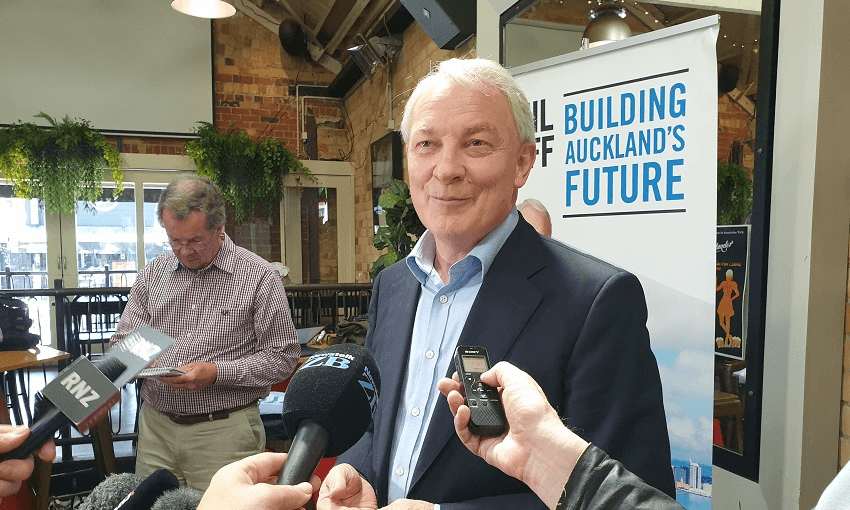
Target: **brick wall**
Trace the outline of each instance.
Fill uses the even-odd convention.
[[[345,150],[350,151],[350,142],[345,127],[341,100],[304,97],[303,86],[325,87],[336,77],[324,68],[301,57],[292,57],[283,51],[276,35],[244,15],[238,14],[234,17],[214,21],[214,125],[222,132],[232,127],[243,130],[253,138],[269,137],[283,141],[286,147],[300,159],[307,159],[307,153],[301,142],[300,132],[306,132],[307,117],[313,117],[317,129],[318,159],[331,160],[344,159]],[[238,225],[232,225],[232,215],[228,221],[236,243],[253,251],[270,261],[281,261],[279,210],[269,218],[261,207],[253,215]],[[321,281],[336,281],[336,272],[325,277]],[[305,252],[301,255],[306,261],[309,255]]]
[[[730,99],[728,95],[723,95],[718,101],[718,150],[717,159],[724,161],[728,160],[733,142],[754,139],[755,119],[747,111]],[[754,159],[752,149],[747,145],[743,146],[743,165],[748,171],[751,177],[754,166]]]
[[[282,50],[277,35],[238,12],[234,17],[213,21],[214,57],[213,61],[214,83],[214,124],[221,130],[231,126],[246,131],[251,137],[266,136],[282,140],[290,151],[297,151],[299,143],[297,124],[295,93],[289,89],[296,84],[324,86],[333,81],[334,75],[320,66],[311,63],[300,57],[291,57]]]
[[[353,138],[353,149],[349,160],[355,169],[355,281],[360,282],[369,282],[369,269],[380,254],[373,245],[372,179],[370,153],[371,144],[389,132],[388,125],[387,77],[386,69],[381,67],[372,78],[365,80],[349,93],[345,103]],[[462,55],[474,48],[474,38],[455,51],[440,50],[418,24],[414,23],[403,33],[404,43],[393,65],[392,73],[393,105],[393,121],[396,131],[400,126],[401,115],[410,92],[421,78],[427,74],[432,63]]]
[[[158,138],[126,136],[107,136],[107,140],[118,149],[121,153],[145,154],[168,155],[181,155],[185,154],[183,146],[187,139],[173,138]]]
[[[302,159],[306,159],[306,153],[300,145],[299,122],[300,108],[304,106],[303,118],[314,117],[318,142],[318,160],[344,160],[351,151],[351,141],[346,128],[343,101],[335,99],[296,98],[297,92],[303,92],[305,86],[325,87],[336,77],[327,70],[300,57],[291,57],[282,50],[277,35],[238,12],[234,17],[213,21],[213,40],[214,44],[213,67],[214,76],[213,123],[222,133],[231,127],[246,131],[252,138],[269,137],[282,140],[288,149]],[[228,208],[228,215],[225,228],[236,244],[251,250],[270,261],[281,261],[279,210],[268,216],[262,207],[258,207],[246,220],[239,224],[234,223],[232,208]],[[185,139],[120,136],[108,138],[122,153],[160,154],[183,155]],[[327,275],[328,281],[336,281],[336,265],[334,261],[334,272]]]

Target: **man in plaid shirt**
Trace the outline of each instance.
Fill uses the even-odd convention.
[[[225,211],[221,190],[208,179],[192,175],[179,178],[164,190],[157,208],[158,217],[169,238],[174,253],[164,254],[145,266],[134,285],[117,331],[111,339],[112,346],[140,325],[147,325],[176,339],[176,343],[159,357],[158,366],[180,368],[184,375],[145,379],[142,387],[136,473],[146,476],[161,467],[170,470],[186,485],[204,491],[218,468],[264,450],[265,436],[257,401],[269,394],[271,385],[287,378],[296,367],[300,350],[280,276],[264,259],[234,244],[223,231]]]

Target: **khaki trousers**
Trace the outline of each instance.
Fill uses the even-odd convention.
[[[174,474],[182,484],[201,491],[206,491],[213,476],[221,467],[265,450],[265,431],[257,406],[234,412],[226,419],[189,425],[180,425],[173,422],[163,413],[143,404],[140,410],[139,425],[139,437],[135,472],[146,477],[159,468],[165,468]]]

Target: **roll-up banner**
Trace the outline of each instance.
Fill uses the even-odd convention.
[[[643,285],[648,307],[648,327],[661,374],[678,501],[688,510],[711,509],[713,405],[713,379],[715,291],[717,128],[717,72],[716,45],[720,18],[714,16],[511,69],[535,110],[537,158],[526,185],[519,191],[518,202],[530,197],[543,202],[552,217],[554,238],[636,274]]]

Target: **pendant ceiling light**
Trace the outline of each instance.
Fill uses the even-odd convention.
[[[221,0],[173,0],[171,4],[172,8],[179,12],[190,15],[203,18],[223,18],[233,16],[236,11],[235,7],[229,3]]]
[[[628,25],[624,20],[626,16],[626,11],[624,7],[617,7],[617,0],[596,0],[599,7],[590,11],[589,14],[590,22],[587,26],[583,34],[582,47],[592,47],[613,42],[627,38],[631,36],[631,31]]]

